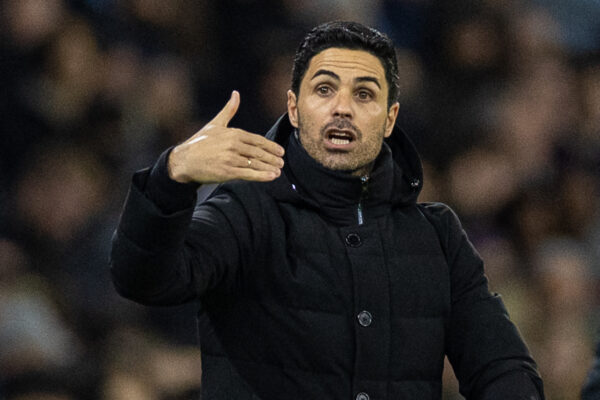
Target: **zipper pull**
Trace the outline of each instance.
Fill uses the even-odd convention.
[[[369,175],[365,175],[360,177],[362,186],[361,196],[361,200],[367,197],[368,191],[368,189]]]
[[[365,175],[360,177],[362,186],[361,189],[361,193],[358,205],[357,210],[358,225],[362,225],[364,223],[363,212],[362,207],[363,209],[362,203],[363,199],[367,198],[368,192],[368,187],[369,175]]]

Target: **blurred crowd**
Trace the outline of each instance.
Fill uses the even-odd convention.
[[[107,272],[111,238],[133,171],[151,165],[163,150],[193,134],[221,108],[234,88],[241,92],[241,105],[232,125],[263,134],[284,110],[295,48],[308,29],[330,19],[356,20],[386,32],[397,44],[401,89],[399,125],[410,135],[423,157],[426,179],[421,201],[443,201],[454,207],[484,260],[492,290],[500,293],[539,365],[549,400],[577,399],[592,359],[600,325],[600,2],[596,0],[213,0],[5,0],[0,3],[0,297],[0,400],[154,400],[197,399],[201,382],[201,353],[196,343],[195,304],[171,308],[148,308],[117,297]],[[461,399],[451,368],[446,368],[444,399]]]

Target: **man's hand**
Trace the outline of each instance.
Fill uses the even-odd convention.
[[[280,145],[261,136],[239,129],[227,127],[230,121],[236,113],[240,103],[240,96],[237,91],[233,91],[232,96],[222,110],[207,124],[199,131],[187,140],[174,148],[170,153],[168,163],[169,176],[174,180],[181,183],[195,182],[200,183],[219,183],[237,179],[253,181],[271,181],[279,176],[284,163],[282,157],[285,151]]]

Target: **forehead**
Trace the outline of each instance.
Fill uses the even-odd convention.
[[[310,80],[316,71],[322,70],[326,70],[334,72],[340,76],[344,75],[355,76],[371,76],[379,79],[382,84],[385,84],[385,70],[379,58],[368,52],[363,50],[348,49],[342,48],[328,48],[315,55],[310,61],[307,71],[303,80]]]

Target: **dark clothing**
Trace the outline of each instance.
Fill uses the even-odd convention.
[[[489,293],[482,262],[464,233],[455,214],[444,204],[416,204],[422,180],[420,160],[406,137],[396,128],[394,141],[384,146],[368,180],[322,167],[303,150],[284,115],[267,135],[286,148],[285,165],[281,177],[269,183],[234,182],[221,185],[209,200],[194,207],[195,185],[181,185],[167,179],[165,152],[153,169],[136,173],[113,244],[112,263],[113,280],[120,294],[144,304],[176,304],[200,298],[199,328],[203,360],[203,399],[440,399],[444,354],[448,355],[460,383],[461,392],[469,399],[543,399],[541,384],[534,361],[509,318],[499,296]]]
[[[600,342],[599,342],[596,349],[596,356],[593,364],[582,390],[581,400],[596,400],[600,399]]]

